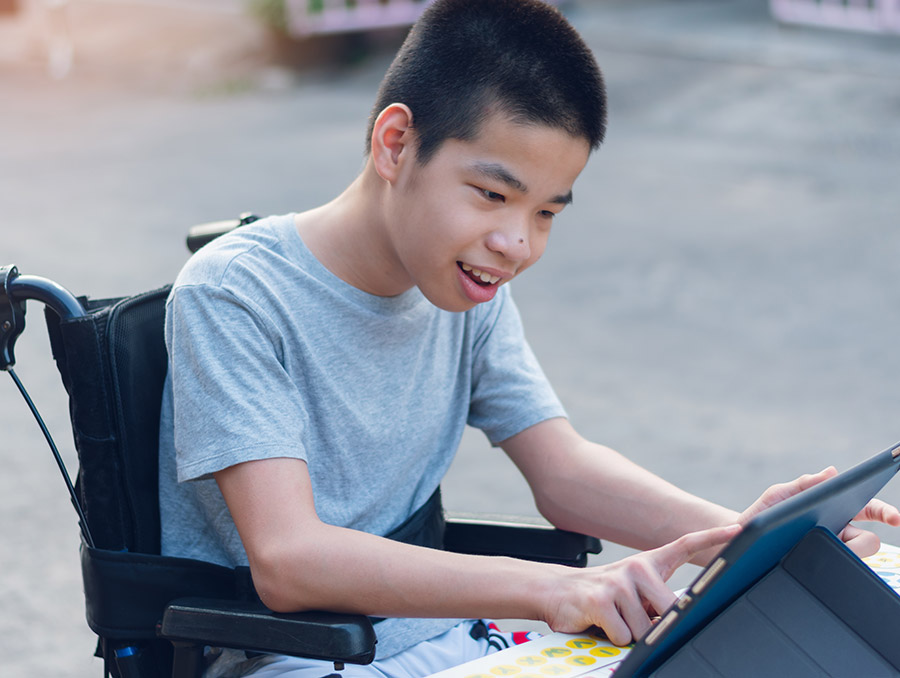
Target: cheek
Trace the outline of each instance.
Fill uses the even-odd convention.
[[[528,266],[532,265],[539,260],[545,251],[549,240],[550,232],[549,228],[541,228],[532,236],[531,245],[531,256],[528,261]]]
[[[522,263],[517,270],[515,277],[521,276],[520,275],[539,261],[544,252],[544,246],[546,243],[546,239],[539,248],[532,246],[531,255],[528,260]]]

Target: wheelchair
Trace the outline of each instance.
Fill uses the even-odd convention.
[[[161,555],[157,468],[159,413],[167,362],[164,334],[165,303],[171,286],[124,298],[95,300],[76,296],[50,279],[20,274],[14,265],[0,267],[0,367],[10,374],[49,444],[78,517],[81,534],[81,564],[87,624],[98,637],[97,656],[103,659],[104,676],[118,678],[200,678],[204,668],[204,650],[209,647],[298,656],[334,662],[336,678],[346,663],[365,664],[374,660],[377,637],[372,618],[324,611],[281,614],[268,610],[255,594],[248,567],[229,568],[210,563]],[[478,518],[446,520],[440,510],[443,548],[461,553],[510,556],[584,568],[588,555],[601,552],[598,539],[545,526],[523,525]],[[26,301],[42,302],[53,355],[69,398],[69,413],[79,463],[74,483],[41,416],[15,372],[14,344],[25,327]],[[194,226],[187,237],[192,252],[230,230],[255,220],[250,214],[237,219]]]

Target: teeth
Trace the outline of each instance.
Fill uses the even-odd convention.
[[[461,267],[466,272],[471,272],[473,276],[478,278],[483,282],[491,284],[495,284],[500,280],[500,276],[494,276],[486,272],[481,271],[470,266],[462,262]]]

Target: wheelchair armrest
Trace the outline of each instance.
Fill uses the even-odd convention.
[[[504,521],[475,518],[451,518],[447,520],[444,542],[445,550],[476,555],[503,555],[540,562],[560,564],[576,567],[586,567],[588,554],[599,554],[603,548],[598,538],[557,529],[550,526],[523,524]]]
[[[275,613],[257,603],[198,598],[181,598],[173,601],[167,606],[157,630],[158,635],[175,643],[205,645],[320,659],[341,663],[368,664],[374,659],[376,638],[371,620],[366,616],[320,612],[308,612],[289,614]]]

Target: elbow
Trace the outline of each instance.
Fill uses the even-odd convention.
[[[296,555],[296,551],[289,553],[280,548],[278,551],[261,554],[252,554],[250,558],[251,575],[255,591],[264,605],[274,612],[283,613],[300,612],[319,608],[309,592],[311,588],[304,579],[303,574],[307,569]]]
[[[565,525],[567,513],[559,502],[555,500],[555,495],[553,491],[547,491],[546,487],[538,488],[533,488],[533,499],[540,515],[555,527],[562,529],[568,529]],[[567,496],[564,492],[559,496]]]
[[[279,613],[292,613],[305,611],[304,607],[291,597],[283,593],[283,588],[269,586],[265,583],[257,584],[254,577],[254,584],[257,594],[265,607],[274,612]]]
[[[587,534],[591,527],[589,523],[585,521],[584,517],[574,513],[564,505],[546,496],[541,496],[535,495],[535,504],[541,516],[557,529],[578,533]]]
[[[251,567],[251,574],[255,591],[264,605],[273,612],[284,613],[299,612],[304,610],[295,596],[288,595],[289,588],[285,582],[279,578],[276,572],[264,566]]]

